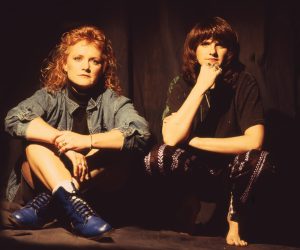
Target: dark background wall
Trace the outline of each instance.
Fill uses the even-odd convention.
[[[99,1],[88,1],[54,0],[52,1],[13,1],[1,5],[1,66],[0,121],[4,119],[7,111],[23,99],[31,95],[39,86],[39,72],[42,61],[57,42],[62,32],[81,24],[90,24],[99,25],[112,41],[119,65],[119,74],[124,94],[132,98],[138,111],[146,117],[157,140],[160,141],[161,116],[164,106],[168,84],[180,69],[182,47],[186,35],[201,15],[221,16],[229,21],[239,34],[241,49],[241,60],[258,81],[267,117],[267,135],[265,147],[273,153],[278,169],[278,178],[273,191],[275,201],[271,210],[265,211],[274,217],[268,222],[278,226],[278,234],[289,242],[294,240],[294,231],[283,231],[283,228],[290,228],[299,222],[299,208],[296,204],[300,189],[299,180],[300,166],[298,156],[300,152],[298,144],[299,132],[300,84],[299,42],[300,38],[300,25],[296,5],[291,1],[285,1],[279,4],[272,1],[222,1],[216,0],[204,1],[200,0],[170,1],[127,1],[123,0]],[[1,176],[2,190],[5,185],[8,171],[13,166],[20,151],[20,144],[10,138],[3,130],[3,121],[1,123]]]

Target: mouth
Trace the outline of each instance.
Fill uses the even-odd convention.
[[[220,61],[216,58],[210,58],[206,59],[206,60],[213,64],[217,63]]]
[[[82,77],[89,78],[91,77],[89,75],[82,74],[78,76]]]

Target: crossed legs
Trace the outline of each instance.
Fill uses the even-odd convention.
[[[93,187],[106,191],[117,189],[125,183],[129,175],[130,169],[130,163],[131,159],[129,155],[113,150],[103,150],[90,156],[86,157],[89,168],[90,179],[79,183],[73,178],[70,166],[66,166],[66,162],[59,157],[55,152],[57,151],[45,145],[39,144],[29,144],[26,149],[27,162],[24,162],[22,166],[22,174],[28,184],[34,189],[39,181],[49,190],[51,191],[60,183],[64,181],[72,181],[77,189],[87,189]]]
[[[122,181],[126,180],[125,176],[126,167],[123,168],[123,172],[119,173],[118,169],[122,169],[129,161],[122,161],[125,157],[116,157],[115,153],[120,154],[118,151],[100,151],[91,156],[85,158],[89,169],[89,179],[80,181],[72,176],[72,163],[67,158],[59,157],[52,148],[46,145],[38,144],[32,144],[26,147],[26,154],[28,162],[23,164],[22,171],[24,178],[33,189],[37,189],[41,186],[49,190],[45,192],[41,190],[37,190],[38,195],[22,208],[12,213],[10,219],[15,226],[23,228],[40,228],[52,218],[52,215],[67,219],[75,233],[85,237],[92,238],[102,237],[103,234],[111,231],[112,227],[105,221],[82,199],[80,190],[93,187],[93,184],[98,183],[98,177],[102,177],[103,185],[117,184],[113,187],[120,187]],[[105,179],[114,177],[115,174],[118,177],[114,183]],[[121,160],[118,165],[115,159]],[[104,188],[101,190],[108,190]]]

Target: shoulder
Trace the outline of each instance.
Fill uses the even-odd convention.
[[[128,98],[122,95],[120,95],[113,90],[111,89],[106,89],[103,94],[103,99],[104,105],[106,104],[110,104],[119,105],[130,102],[132,101]]]
[[[257,85],[257,81],[255,77],[249,72],[247,71],[241,71],[239,75],[237,81],[237,87],[244,86],[250,86]]]
[[[57,94],[55,93],[50,92],[45,88],[41,88],[37,90],[36,90],[33,94],[31,98],[39,100],[39,99],[44,100],[51,98],[56,98]]]
[[[56,91],[50,91],[46,88],[44,87],[40,89],[35,92],[35,94],[43,96],[47,96],[51,98],[57,98],[61,96],[65,96],[66,94],[66,89],[64,88],[60,90]]]
[[[168,91],[168,93],[171,93],[175,86],[179,85],[180,76],[175,76],[171,81],[169,84]]]
[[[123,95],[118,94],[118,93],[113,90],[108,88],[109,89],[107,89],[103,92],[103,96],[104,98],[108,98],[112,100],[127,99],[129,99]]]
[[[246,71],[242,71],[239,75],[237,79],[236,85],[235,86],[237,94],[239,93],[243,93],[251,91],[255,89],[259,89],[258,83],[255,77],[250,73]]]
[[[46,105],[50,108],[52,107],[57,108],[59,107],[56,105],[60,105],[60,103],[64,103],[67,98],[67,94],[66,89],[62,89],[57,91],[50,91],[46,88],[43,87],[35,92],[34,97],[37,102],[41,104]]]
[[[169,114],[177,111],[187,97],[193,86],[189,86],[184,80],[181,76],[177,76],[170,82],[167,96],[165,110],[164,109],[163,117],[167,116]]]
[[[182,76],[178,75],[177,76],[173,78],[169,85],[168,92],[168,96],[173,95],[178,95],[182,97],[186,97],[192,88],[192,86],[191,86],[184,80]]]
[[[236,91],[235,89],[236,95],[236,99],[238,103],[249,101],[254,102],[254,100],[257,100],[261,98],[259,85],[255,77],[250,73],[246,71],[245,72],[241,72],[238,79],[238,83],[236,86]]]

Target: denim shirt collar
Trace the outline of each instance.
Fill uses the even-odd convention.
[[[68,113],[71,115],[76,111],[79,106],[79,104],[69,98],[68,93],[68,92],[67,88],[64,88],[62,92],[62,93],[65,97],[66,102],[68,109]],[[95,101],[93,98],[90,98],[89,103],[88,101],[87,111],[92,111],[90,110],[98,109],[100,106],[102,99],[103,92],[97,98]]]

